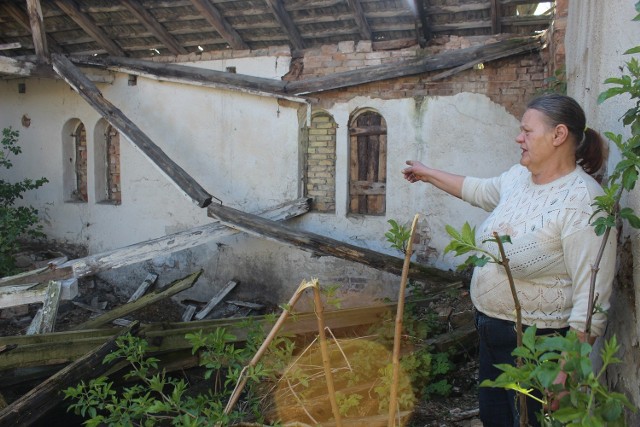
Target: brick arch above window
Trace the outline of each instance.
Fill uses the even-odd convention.
[[[387,126],[384,117],[376,111],[371,109],[363,109],[352,113],[349,123],[349,203],[348,210],[349,214],[384,215],[386,211],[387,143]]]
[[[308,142],[305,155],[305,174],[304,179],[305,195],[312,198],[311,210],[319,212],[335,212],[335,181],[336,159],[336,131],[337,125],[333,117],[325,111],[319,111],[312,114],[308,135]]]

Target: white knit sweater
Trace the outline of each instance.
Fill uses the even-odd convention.
[[[476,232],[476,243],[492,238],[494,230],[500,235],[509,235],[512,243],[504,244],[522,309],[523,324],[543,328],[561,328],[569,326],[584,332],[587,313],[589,289],[593,265],[603,237],[596,235],[589,221],[594,211],[592,204],[595,196],[603,194],[601,186],[579,166],[571,173],[548,184],[538,185],[532,182],[530,172],[524,167],[517,165],[498,177],[487,179],[465,177],[462,190],[462,199],[491,213]],[[489,262],[486,266],[475,268],[471,284],[471,298],[476,308],[488,316],[501,319],[515,321],[515,307],[504,267]],[[597,302],[604,310],[608,309],[615,266],[616,248],[615,230],[612,230],[597,275],[596,291],[599,295]],[[592,335],[602,335],[606,322],[605,314],[596,314],[592,321]],[[497,255],[498,249],[496,243],[486,242],[482,247]]]

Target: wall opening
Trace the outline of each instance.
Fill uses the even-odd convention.
[[[350,214],[384,215],[386,210],[386,174],[387,152],[387,132],[386,121],[378,112],[371,110],[361,110],[352,114],[349,127],[349,203],[348,210]]]
[[[95,137],[95,153],[94,157],[95,183],[95,191],[97,202],[102,203],[120,205],[121,201],[120,160],[120,135],[118,131],[104,120],[100,120],[97,125],[94,133]]]
[[[305,187],[305,195],[312,198],[311,211],[331,213],[335,211],[335,181],[336,159],[336,123],[332,116],[325,112],[317,112],[312,115],[308,135],[308,142],[306,150],[305,173],[304,177]]]
[[[63,157],[64,161],[63,170],[63,177],[64,197],[66,201],[85,203],[88,201],[87,179],[87,138],[86,129],[83,123],[77,119],[71,119],[65,125],[63,131]]]

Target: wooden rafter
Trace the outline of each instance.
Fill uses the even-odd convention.
[[[226,21],[217,8],[212,5],[208,0],[191,0],[192,4],[226,41],[232,49],[245,50],[250,48],[246,43],[231,25]]]
[[[46,32],[44,26],[42,11],[39,0],[26,0],[32,36],[37,57],[40,62],[47,62],[49,53],[47,45]]]
[[[297,50],[301,50],[305,48],[305,43],[293,21],[285,8],[281,0],[265,0],[267,4],[272,11],[276,19],[287,34],[293,48]]]
[[[500,17],[501,19],[500,0],[491,0],[491,26],[493,34],[497,34],[501,32],[501,24]]]
[[[91,17],[87,14],[81,11],[74,0],[55,0],[55,4],[99,44],[111,55],[122,56],[128,56],[113,40],[112,41],[101,28],[97,26]]]
[[[156,20],[154,16],[143,7],[138,0],[120,0],[121,4],[127,8],[153,35],[155,37],[165,45],[174,55],[187,54],[188,52],[184,47],[180,45],[172,35]]]
[[[354,16],[357,25],[360,32],[360,35],[363,40],[372,40],[372,32],[369,25],[363,10],[360,0],[348,0],[349,5],[354,14]]]
[[[431,39],[431,32],[428,21],[427,16],[425,9],[424,0],[414,0],[416,15],[416,30],[418,42],[421,47],[425,47],[427,42]]]
[[[0,8],[8,15],[17,23],[25,29],[32,32],[29,16],[18,5],[14,3],[7,2],[7,3],[0,4]],[[50,51],[58,53],[63,53],[63,49],[59,45],[50,35],[46,34],[47,44]]]
[[[540,35],[529,37],[509,39],[486,45],[477,46],[449,51],[426,57],[407,60],[401,62],[367,67],[359,69],[296,81],[289,81],[285,88],[286,92],[300,96],[302,95],[364,84],[382,80],[407,76],[448,69],[491,60],[540,49],[542,44]]]

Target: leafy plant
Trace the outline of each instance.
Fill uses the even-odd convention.
[[[132,425],[147,426],[164,425],[168,422],[175,426],[225,425],[247,418],[261,420],[260,401],[250,387],[245,398],[245,405],[226,416],[222,399],[228,397],[248,352],[231,344],[236,338],[221,328],[208,336],[200,333],[188,334],[187,339],[193,343],[193,353],[200,351],[203,365],[207,368],[205,378],[211,378],[215,373],[217,392],[194,396],[189,393],[189,385],[182,379],[172,378],[159,368],[157,358],[146,356],[149,344],[144,339],[128,334],[117,338],[116,342],[118,349],[105,357],[104,363],[125,360],[131,369],[123,375],[125,380],[134,381],[133,386],[117,387],[104,375],[87,383],[82,382],[76,386],[64,389],[65,398],[75,401],[69,405],[68,410],[87,418],[86,426],[111,426]],[[249,375],[249,383],[255,385],[268,376],[268,372],[257,367]]]
[[[14,255],[20,250],[20,239],[25,237],[36,238],[41,238],[45,237],[38,219],[38,210],[30,206],[15,206],[16,201],[23,198],[24,192],[36,189],[47,183],[48,179],[44,178],[34,180],[26,178],[16,183],[12,183],[0,178],[0,276],[6,276],[17,272]],[[19,132],[10,128],[3,128],[0,152],[0,167],[7,169],[14,167],[10,157],[18,155],[23,151],[18,144]]]
[[[571,331],[565,336],[536,336],[536,326],[531,326],[524,332],[523,344],[512,353],[524,362],[519,368],[508,364],[496,365],[504,372],[494,380],[485,380],[480,385],[514,390],[540,402],[545,407],[550,406],[553,400],[560,396],[559,409],[548,414],[537,414],[542,425],[555,426],[624,426],[623,408],[635,409],[623,394],[611,392],[603,385],[601,378],[609,364],[621,362],[615,356],[619,348],[615,337],[606,342],[601,352],[602,368],[596,373],[593,368],[590,357],[592,349],[591,345],[580,340],[576,332]],[[562,373],[567,376],[564,385],[556,383],[556,378]]]
[[[410,229],[404,225],[400,225],[395,219],[391,219],[387,221],[391,226],[390,230],[385,234],[386,239],[391,245],[391,247],[405,253],[410,235]]]

